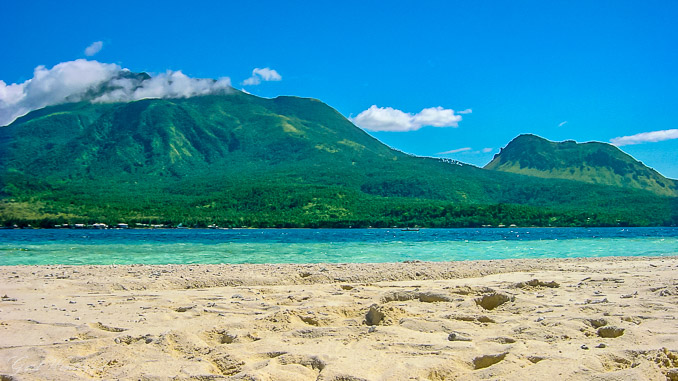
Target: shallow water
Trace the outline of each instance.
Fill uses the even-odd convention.
[[[661,256],[678,255],[678,228],[505,228],[501,229],[422,229],[418,231],[402,231],[398,229],[317,229],[261,230],[253,229],[237,230],[177,229],[143,230],[0,230],[0,265],[91,264],[143,264],[296,263],[395,262],[408,260],[443,261],[524,258],[547,258],[625,256]]]

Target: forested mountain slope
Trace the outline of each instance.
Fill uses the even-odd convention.
[[[677,223],[676,201],[671,192],[657,192],[655,188],[633,189],[602,181],[593,185],[567,179],[548,179],[505,172],[481,168],[452,161],[410,156],[384,145],[354,125],[335,110],[318,100],[293,97],[261,98],[234,90],[225,94],[176,99],[150,99],[124,103],[69,103],[37,110],[0,129],[0,224],[53,224],[69,222],[136,222],[173,224],[272,227],[365,226],[471,226],[509,224],[549,226],[590,225],[652,225]]]
[[[598,142],[578,143],[573,141],[553,142],[534,135],[520,135],[509,143],[490,163],[485,166],[486,169],[516,173],[546,178],[556,178],[580,181],[589,183],[611,185],[621,187],[647,190],[660,195],[673,196],[678,196],[678,185],[675,180],[668,179],[651,168],[636,160],[613,145]]]

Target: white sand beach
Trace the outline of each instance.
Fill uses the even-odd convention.
[[[337,380],[678,380],[678,257],[648,258],[550,259],[430,263],[273,265],[57,266],[0,266],[0,373],[3,380],[127,379]]]

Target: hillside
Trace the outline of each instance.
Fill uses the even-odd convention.
[[[39,224],[43,226],[80,222],[127,222],[260,227],[420,226],[471,226],[509,224],[548,226],[599,225],[662,225],[678,223],[676,198],[659,196],[648,191],[492,171],[445,160],[414,157],[391,149],[358,128],[332,108],[317,100],[293,97],[261,98],[233,90],[226,94],[177,99],[151,99],[125,103],[69,103],[37,110],[0,129],[0,224]]]
[[[598,142],[578,143],[573,141],[553,142],[534,135],[521,135],[513,140],[483,168],[492,170],[515,173],[545,178],[553,178],[574,180],[588,183],[609,185],[621,187],[647,190],[659,195],[670,196],[678,196],[678,184],[673,180],[665,178],[659,173],[636,160],[613,145]]]

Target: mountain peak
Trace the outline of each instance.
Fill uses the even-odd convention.
[[[678,186],[675,181],[666,178],[651,168],[636,160],[613,145],[600,142],[592,142],[580,143],[570,140],[559,142],[554,142],[532,134],[523,134],[515,138],[494,157],[484,168],[498,171],[515,173],[545,178],[555,178],[579,181],[588,183],[609,185],[647,190],[660,195],[671,196],[678,196]]]
[[[143,99],[126,102],[80,102],[60,104],[33,111],[0,130],[0,224],[33,221],[47,227],[63,221],[110,221],[220,224],[224,226],[288,227],[421,225],[438,226],[478,226],[482,224],[568,225],[674,224],[678,219],[674,205],[676,200],[637,190],[504,173],[516,168],[544,177],[573,177],[568,170],[581,177],[594,169],[595,178],[626,183],[636,182],[636,187],[655,191],[662,187],[675,191],[675,185],[610,145],[600,144],[555,143],[533,135],[522,135],[511,142],[493,162],[498,172],[442,160],[409,156],[386,147],[329,106],[315,99],[287,96],[267,99],[234,90],[187,97]],[[508,219],[504,204],[512,204],[509,213],[519,219]],[[588,208],[594,213],[592,219],[579,211]],[[124,73],[139,78],[143,84],[144,74]]]

